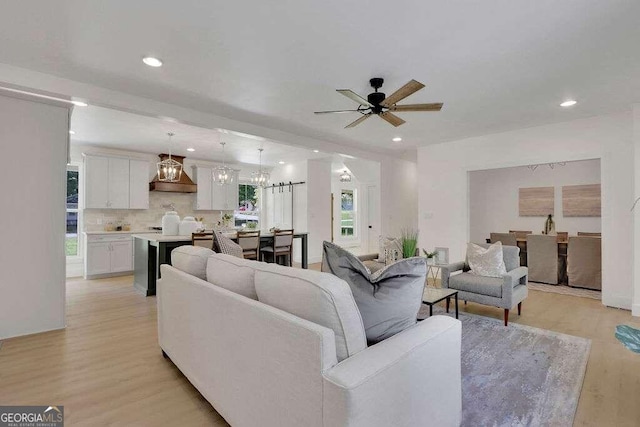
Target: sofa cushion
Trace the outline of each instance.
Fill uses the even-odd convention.
[[[260,263],[256,261],[242,259],[234,256],[224,254],[212,253],[208,259],[206,269],[206,280],[213,284],[247,297],[256,300],[258,299],[255,287],[255,267],[268,268],[264,263]]]
[[[214,229],[214,235],[213,248],[216,252],[220,253],[234,256],[240,258],[244,258],[243,251],[242,247],[238,244],[222,234],[223,233]]]
[[[468,243],[467,250],[467,257],[468,263],[471,269],[471,273],[479,276],[496,277],[501,277],[507,272],[504,261],[502,244],[501,242],[497,242],[486,248],[472,243]]]
[[[500,298],[502,297],[502,290],[503,278],[480,276],[465,272],[464,272],[450,277],[448,287],[454,289],[467,292],[490,296]]]
[[[378,342],[396,334],[411,326],[415,325],[418,311],[421,306],[427,271],[426,260],[422,258],[409,258],[398,261],[374,273],[370,272],[357,257],[336,245],[324,241],[323,261],[322,265],[323,271],[329,272],[346,281],[350,287],[363,319],[367,340],[372,343]]]
[[[363,323],[349,286],[342,280],[332,275],[315,271],[295,269],[284,267],[275,267],[269,270],[259,268],[255,273],[255,286],[259,301],[333,330],[335,335],[336,351],[338,361],[344,360],[367,347]]]
[[[206,276],[207,262],[210,255],[215,254],[211,249],[202,247],[184,245],[186,246],[180,246],[172,250],[171,255],[171,264],[177,269],[206,281]]]

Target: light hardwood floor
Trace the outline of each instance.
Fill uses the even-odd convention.
[[[178,425],[182,426],[227,425],[221,417],[169,361],[162,357],[157,342],[155,297],[146,298],[133,291],[131,276],[89,281],[74,279],[67,282],[67,329],[7,340],[0,346],[0,404],[64,405],[67,425],[100,426],[106,425],[145,426]],[[576,426],[640,426],[640,356],[624,348],[614,337],[614,327],[622,323],[640,327],[640,319],[630,317],[630,312],[604,307],[596,300],[532,291],[523,306],[523,315],[519,317],[513,313],[510,321],[588,338],[592,340],[591,352],[575,422]],[[499,318],[502,310],[471,304],[464,306],[461,302],[461,310]]]

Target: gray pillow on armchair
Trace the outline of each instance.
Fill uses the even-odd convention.
[[[418,312],[421,306],[427,271],[426,259],[417,257],[404,259],[390,265],[372,274],[356,256],[334,244],[324,241],[323,246],[323,252],[322,271],[330,273],[344,280],[349,284],[363,320],[367,339],[371,343],[376,343],[390,337],[415,324]]]

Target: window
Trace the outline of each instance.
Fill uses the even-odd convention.
[[[236,226],[244,226],[248,228],[252,228],[259,229],[260,210],[259,207],[259,192],[256,186],[249,184],[240,183],[238,186],[238,206],[234,214]]]
[[[352,189],[343,189],[341,192],[341,237],[357,237],[356,228],[357,209],[356,198],[356,190]]]
[[[66,256],[79,256],[79,251],[78,247],[79,239],[79,211],[78,207],[79,187],[79,172],[77,166],[68,166],[67,171],[67,185],[66,208],[66,234],[65,238]]]

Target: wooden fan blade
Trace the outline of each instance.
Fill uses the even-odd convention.
[[[369,107],[373,107],[374,106],[370,103],[364,98],[349,89],[337,89],[337,93],[338,92],[356,102],[360,104],[361,105],[365,105]]]
[[[440,111],[444,103],[426,103],[424,104],[416,104],[394,105],[390,106],[388,110],[401,112],[403,111],[407,112],[414,111]]]
[[[405,123],[405,121],[399,117],[387,111],[380,114],[379,115],[381,118],[396,127],[397,127]]]
[[[355,110],[342,110],[324,111],[317,111],[313,113],[315,114],[319,114],[338,113],[342,113],[357,112],[361,110],[353,109]]]
[[[396,103],[412,94],[421,89],[425,87],[425,85],[415,80],[411,80],[406,84],[399,89],[384,100],[384,101],[379,104],[387,107]]]
[[[344,127],[346,128],[344,129],[354,127],[361,123],[372,115],[372,113],[367,113],[353,122]]]

